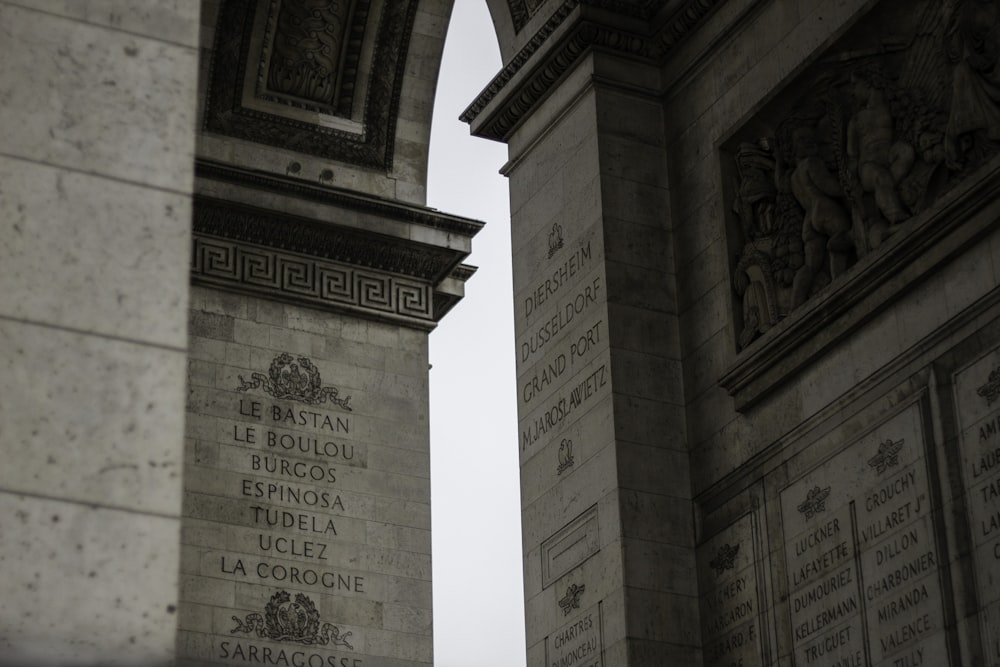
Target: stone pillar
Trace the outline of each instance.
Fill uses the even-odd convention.
[[[473,132],[508,141],[512,220],[528,665],[554,665],[571,656],[582,665],[696,665],[698,637],[693,531],[685,432],[663,116],[658,100],[644,92],[656,78],[655,70],[592,52],[576,60],[531,111],[511,122],[524,89],[512,84],[484,103],[472,125]],[[610,75],[627,85],[605,86]]]
[[[471,250],[471,236],[482,224],[432,211],[303,184],[271,182],[271,193],[238,186],[238,170],[200,170],[195,204],[187,430],[184,483],[179,656],[182,665],[253,663],[264,656],[341,667],[397,667],[433,664],[428,366],[428,332],[460,296],[471,269],[459,263]],[[282,213],[310,208],[311,218]]]
[[[198,2],[154,3],[126,10],[113,3],[0,1],[0,215],[5,230],[0,245],[0,357],[5,379],[0,406],[0,569],[0,665],[56,664],[153,665],[172,662],[176,622],[181,484],[183,403],[198,35]]]

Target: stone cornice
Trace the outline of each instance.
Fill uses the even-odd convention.
[[[688,0],[657,30],[644,34],[584,18],[578,8],[585,5],[620,11],[611,5],[628,4],[601,0],[565,0],[528,42],[493,79],[459,118],[464,122],[480,121],[472,133],[484,138],[506,141],[521,119],[545,97],[559,79],[588,51],[598,48],[658,63],[677,47],[690,33],[722,0]],[[560,28],[565,32],[553,46],[549,42]],[[652,4],[633,7],[634,11],[651,10]],[[562,25],[573,16],[577,21],[567,28]]]
[[[193,229],[196,234],[269,248],[415,278],[435,284],[444,279],[465,256],[464,252],[373,233],[196,195],[194,202]]]
[[[429,208],[416,206],[340,188],[316,185],[302,180],[264,172],[251,170],[206,160],[197,160],[196,165],[196,177],[251,187],[257,190],[292,196],[300,199],[375,215],[393,220],[416,224],[471,238],[481,230],[485,223],[469,218],[442,213]]]
[[[338,312],[345,312],[428,330],[462,298],[463,284],[476,269],[461,263],[467,252],[385,235],[217,199],[195,195],[193,211],[192,283]]]

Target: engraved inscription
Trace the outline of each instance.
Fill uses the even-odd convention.
[[[976,573],[976,588],[980,609],[987,664],[993,667],[1000,665],[1000,580],[996,573],[1000,570],[1000,405],[996,400],[1000,387],[1000,361],[995,351],[955,374],[955,388],[961,434],[960,443]]]
[[[698,548],[699,576],[701,595],[700,604],[705,667],[758,667],[762,664],[760,628],[760,607],[753,544],[753,516],[749,514],[737,520]]]
[[[602,610],[602,602],[587,608],[566,625],[560,628],[546,638],[546,667],[603,667],[603,635],[601,614]]]
[[[797,665],[828,665],[912,667],[922,664],[948,664],[938,570],[941,565],[934,536],[918,409],[915,404],[781,492],[787,539],[785,549],[792,633]],[[816,489],[823,493],[823,512],[815,512]],[[812,496],[812,504],[798,501],[806,492]],[[823,481],[837,479],[839,484],[825,485]]]

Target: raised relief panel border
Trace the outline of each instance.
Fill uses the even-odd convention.
[[[994,137],[1000,137],[1000,105],[987,95],[1000,41],[1000,29],[993,14],[976,14],[977,2],[944,7],[936,0],[884,0],[868,13],[811,66],[720,146],[726,192],[727,229],[732,268],[735,361],[719,382],[735,398],[737,409],[746,410],[902,295],[908,288],[990,232],[999,214],[1000,158]]]
[[[774,577],[775,598],[788,601],[779,607],[779,626],[785,641],[783,652],[792,653],[795,665],[812,665],[819,660],[833,664],[881,667],[958,664],[952,603],[946,599],[950,558],[941,535],[941,510],[933,445],[926,432],[928,400],[923,392],[869,430],[777,489],[782,540],[777,552],[784,575]],[[838,429],[824,438],[828,450],[835,441]]]
[[[994,667],[1000,664],[1000,348],[997,344],[1000,323],[994,323],[991,336],[974,336],[959,354],[959,366],[950,373],[951,381],[946,388],[950,396],[942,397],[953,405],[962,483],[962,495],[968,520],[967,542],[964,546],[971,552],[972,582],[971,591],[979,617],[976,629],[982,633],[980,639],[987,665]],[[982,342],[992,340],[994,345],[982,350]]]
[[[330,60],[327,68],[316,65],[316,54],[292,52],[299,61],[296,69],[299,80],[273,90],[259,80],[258,72],[277,70],[282,55],[250,52],[255,39],[267,28],[271,50],[283,44],[295,50],[296,35],[282,35],[294,21],[283,21],[285,5],[296,6],[291,0],[225,0],[219,14],[213,48],[204,121],[206,131],[371,168],[390,170],[393,162],[396,122],[409,43],[418,0],[402,0],[380,3],[374,50],[368,74],[363,110],[351,112],[348,90],[354,90],[347,73],[358,63],[364,41],[358,33],[358,22],[368,14],[368,2],[361,0],[346,15],[337,2],[322,11],[323,28],[316,33],[335,42],[339,34],[340,58]],[[322,122],[306,122],[300,108],[312,114],[322,113]],[[358,129],[339,129],[348,113]],[[336,27],[337,16],[348,25]],[[249,81],[255,90],[246,90]]]
[[[600,550],[600,541],[598,531],[598,507],[596,504],[586,510],[541,544],[541,557],[542,589],[546,588],[567,573],[580,565]]]
[[[545,638],[545,665],[584,667],[604,667],[604,645],[603,600],[581,611],[570,621]]]
[[[769,663],[768,633],[762,600],[765,583],[761,576],[762,559],[759,550],[760,530],[757,512],[751,510],[733,521],[698,546],[697,553],[703,652],[705,667],[727,667],[736,664],[746,667],[761,667]]]

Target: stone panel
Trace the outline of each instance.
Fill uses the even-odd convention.
[[[15,391],[8,391],[0,405],[0,436],[9,464],[0,466],[0,486],[3,490],[176,516],[180,506],[181,441],[171,427],[183,410],[184,357],[181,352],[0,319],[0,365]]]
[[[177,551],[165,547],[178,543],[179,519],[0,491],[0,558],[4,571],[0,587],[0,665],[97,664],[122,667],[170,664],[177,621],[178,573]]]
[[[405,332],[398,327],[251,297],[239,297],[244,303],[229,303],[221,312],[192,311],[192,346],[205,351],[191,360],[188,445],[186,458],[182,572],[187,582],[181,608],[184,630],[179,644],[182,657],[216,663],[262,660],[265,653],[327,664],[390,666],[431,663],[429,463],[427,444],[426,334]],[[386,371],[388,353],[401,349],[423,360],[398,373]],[[238,359],[208,344],[214,339],[247,349]],[[194,306],[210,305],[212,289],[196,290]],[[364,353],[344,357],[339,353],[353,346]]]
[[[977,595],[987,665],[1000,665],[1000,541],[1000,423],[998,419],[1000,415],[1000,352],[994,350],[956,373],[954,389],[959,421],[962,474],[966,488]]]
[[[12,229],[0,242],[0,279],[8,293],[24,294],[23,298],[2,300],[0,315],[100,334],[183,348],[186,342],[184,322],[174,315],[183,311],[186,297],[187,261],[190,251],[190,198],[183,195],[3,156],[0,160],[0,182],[6,184],[0,196],[0,214]]]
[[[760,595],[761,585],[757,573],[758,554],[755,547],[756,539],[753,516],[748,513],[701,545],[698,550],[698,570],[702,632],[701,640],[705,667],[740,665],[744,667],[758,667],[765,664],[763,656],[764,633],[761,622],[762,610]]]
[[[818,660],[860,665],[949,664],[940,572],[944,563],[936,541],[926,454],[919,407],[915,403],[783,490],[781,496],[789,620],[796,665],[806,665]]]
[[[80,22],[3,3],[0,7],[0,21],[5,31],[5,66],[0,74],[0,99],[4,100],[0,118],[0,142],[5,154],[186,193],[191,191],[193,142],[196,57],[195,50],[130,33],[93,26],[81,31]],[[22,73],[30,71],[38,84],[24,87]]]

